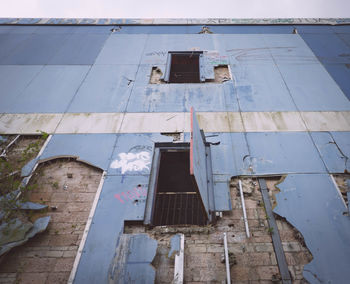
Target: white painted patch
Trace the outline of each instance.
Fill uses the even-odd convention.
[[[121,173],[123,174],[128,171],[136,171],[149,170],[150,160],[150,153],[146,151],[141,151],[143,152],[133,153],[122,153],[118,154],[119,158],[120,159],[117,159],[112,162],[110,167],[116,169],[120,168],[121,169]]]

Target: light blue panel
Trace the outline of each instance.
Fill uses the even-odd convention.
[[[295,111],[296,109],[295,105],[291,97],[280,73],[275,64],[271,61],[259,61],[256,63],[244,63],[233,65],[231,65],[231,69],[235,83],[241,111]]]
[[[74,95],[84,79],[90,67],[91,66],[49,66],[44,67],[40,72],[30,83],[26,88],[16,99],[15,104],[11,105],[8,111],[10,113],[60,113],[65,112]]]
[[[107,176],[104,182],[100,197],[93,219],[80,261],[75,278],[74,283],[108,283],[110,268],[114,258],[119,238],[123,231],[124,220],[143,220],[143,218],[148,187],[148,176]]]
[[[96,64],[139,64],[146,41],[148,35],[128,35],[112,34],[105,43],[103,48],[96,60]]]
[[[330,173],[343,173],[346,171],[350,171],[350,159],[349,161],[350,153],[350,132],[311,132],[312,137],[319,152],[327,168]]]
[[[149,35],[147,40],[142,59],[141,64],[166,64],[167,57],[168,51],[188,51],[195,50],[199,51],[208,50],[214,50],[213,39],[212,35],[199,34],[201,35],[190,35],[177,34],[173,35]]]
[[[250,151],[250,159],[254,174],[260,175],[258,174],[307,173],[325,173],[326,170],[317,150],[314,145],[308,133],[304,132],[273,132],[269,133],[246,133]]]
[[[350,110],[350,103],[349,101],[339,87],[321,64],[306,63],[304,64],[298,64],[278,63],[278,66],[296,104],[301,111],[346,111]]]
[[[91,69],[83,83],[79,89],[70,106],[67,112],[121,112],[125,111],[130,93],[134,83],[132,82],[135,78],[137,70],[137,65],[94,65]]]
[[[32,65],[36,64],[39,65],[48,64],[49,60],[54,56],[63,45],[64,41],[66,40],[67,34],[32,34],[29,38],[19,44],[9,55],[2,59],[2,64],[15,64]]]
[[[84,34],[72,34],[68,36],[63,45],[49,62],[48,64],[64,65],[73,64],[93,64],[95,60],[102,48],[109,35],[107,34]]]
[[[31,36],[28,34],[13,34],[7,33],[9,34],[0,34],[0,64],[4,64],[4,60],[5,61],[7,56],[8,56],[27,39]]]
[[[138,86],[134,88],[127,109],[130,112],[189,112],[192,105],[198,111],[238,111],[238,105],[234,88],[232,81],[228,81],[222,84],[211,83],[185,84],[148,84],[145,86]],[[150,68],[151,67],[142,69],[145,73],[145,77],[149,76]]]
[[[350,68],[345,64],[324,64],[324,66],[329,73],[333,78],[338,85],[350,101],[350,79],[349,81],[350,75]]]
[[[350,48],[338,35],[334,34],[304,34],[302,36],[306,43],[311,46],[314,52],[320,60],[324,63],[350,63]]]
[[[302,174],[300,175],[288,175],[281,185],[279,185],[281,192],[276,195],[277,206],[273,211],[283,217],[297,229],[301,233],[304,238],[305,242],[313,257],[312,261],[304,266],[304,270],[303,274],[306,280],[310,283],[348,283],[349,279],[350,256],[350,221],[349,217],[342,214],[347,210],[338,191],[335,187],[329,175],[312,175]]]
[[[264,40],[263,36],[259,34],[238,34],[228,35],[227,34],[219,36],[222,41],[222,45],[225,46],[226,54],[229,58],[231,64],[254,63],[260,62],[273,61],[267,45]]]
[[[101,169],[107,170],[110,161],[109,160],[112,153],[114,144],[117,136],[113,134],[55,134],[52,138],[40,157],[40,160],[51,159],[56,157],[69,156],[77,157],[78,159]]]
[[[248,169],[248,166],[244,164],[244,158],[249,155],[249,153],[244,133],[205,133],[207,142],[214,142],[212,143],[220,142],[220,145],[211,145],[212,170],[214,175],[233,176],[246,173]]]
[[[230,194],[230,190],[229,183],[227,182],[214,182],[214,193],[215,207],[215,211],[231,211],[232,209]]]
[[[20,94],[40,71],[44,67],[39,65],[33,66],[28,66],[2,65],[0,68],[0,84],[1,88],[0,95],[0,112],[7,113],[12,109],[10,107],[16,104],[21,102],[16,99]]]

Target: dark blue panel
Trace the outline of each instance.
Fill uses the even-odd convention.
[[[116,138],[116,134],[63,134],[65,135],[55,134],[52,138],[40,158],[40,160],[53,159],[51,158],[66,156],[72,156],[76,157],[80,160],[99,168],[107,170],[109,163],[109,159],[112,153]]]
[[[333,26],[332,28],[334,32],[339,33],[345,33],[349,34],[350,32],[350,25],[340,25],[338,26]]]
[[[348,211],[343,201],[330,176],[326,175],[312,175],[302,174],[300,175],[288,175],[284,181],[279,186],[281,192],[276,195],[277,206],[273,211],[283,217],[297,229],[302,235],[308,248],[313,256],[313,260],[304,266],[304,270],[303,275],[309,283],[349,283],[350,251],[350,247],[349,243],[350,235],[350,218],[342,213]]]
[[[324,64],[324,66],[329,73],[333,78],[338,85],[350,101],[350,79],[349,81],[350,75],[350,64]]]
[[[48,26],[37,26],[37,28],[34,32],[34,33],[39,34],[68,34],[73,32],[76,27],[72,26],[60,26],[50,25]]]
[[[111,28],[112,30],[113,26],[75,26],[73,30],[73,33],[80,34],[78,33],[87,34],[111,34]]]
[[[32,64],[30,65],[39,64],[48,64],[49,60],[53,57],[62,46],[68,34],[32,34],[28,39],[22,42],[17,47],[11,54],[1,60],[3,64]]]
[[[256,174],[296,173],[325,173],[326,171],[323,162],[308,133],[302,132],[280,132],[276,133],[246,133],[250,151],[250,159],[253,171]]]
[[[17,47],[18,47],[30,37],[30,35],[28,34],[11,34],[7,33],[9,34],[0,34],[0,64],[4,64],[4,60],[5,61],[7,56],[11,55]]]
[[[34,26],[13,26],[13,29],[11,31],[12,34],[23,34],[21,33],[27,34],[31,34],[35,32],[37,30],[38,26],[32,25]]]
[[[62,113],[66,111],[70,102],[84,79],[90,67],[91,66],[59,66],[47,65],[39,73],[16,99],[14,103],[8,108],[7,113]]]
[[[0,95],[0,112],[6,113],[11,111],[11,106],[21,103],[17,99],[19,96],[27,86],[40,71],[44,67],[39,65],[35,66],[16,66],[12,65],[10,66],[6,66],[2,65],[0,68],[0,84],[1,88]]]
[[[350,33],[348,34],[338,34],[337,36],[340,38],[348,45],[350,51]],[[349,54],[348,56],[350,56]]]
[[[333,32],[332,26],[324,25],[295,25],[294,27],[296,28],[299,34],[332,34]]]
[[[189,26],[122,26],[120,30],[116,33],[125,34],[186,34],[188,30]],[[119,28],[117,25],[115,28]]]
[[[48,64],[64,65],[75,64],[93,64],[95,60],[102,48],[109,35],[107,34],[70,34],[66,39],[63,45],[49,62]]]
[[[0,24],[0,34],[8,33],[12,32],[10,31],[14,29],[14,27],[12,26],[1,26]]]
[[[113,261],[119,238],[123,231],[124,220],[143,220],[146,199],[148,186],[148,176],[107,176],[104,183],[95,213],[79,264],[74,283],[107,283],[111,265]],[[136,198],[139,201],[135,202]]]
[[[318,58],[324,63],[350,63],[350,47],[341,39],[335,34],[303,34],[302,37],[305,41],[312,49]]]
[[[127,105],[131,90],[133,86],[132,80],[135,80],[137,69],[137,65],[97,65],[93,66],[73,100],[67,112],[124,112]]]

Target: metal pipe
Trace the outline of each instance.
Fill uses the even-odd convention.
[[[242,184],[241,180],[239,180],[239,186],[241,199],[243,214],[244,219],[245,227],[247,238],[250,238],[250,234],[249,230],[247,217],[246,212],[244,197],[243,193]]]
[[[225,258],[226,269],[227,279],[227,284],[231,284],[230,272],[230,268],[228,252],[227,240],[227,236],[225,231],[224,236],[224,242]]]

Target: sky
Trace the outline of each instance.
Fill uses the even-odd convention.
[[[114,0],[0,0],[0,17],[5,18],[90,18],[332,18],[350,18],[350,0],[209,0]]]

